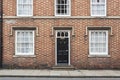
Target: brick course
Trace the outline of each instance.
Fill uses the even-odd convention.
[[[117,69],[115,68],[120,69],[120,52],[119,54],[120,48],[120,44],[119,46],[120,40],[120,19],[118,18],[31,18],[33,17],[27,18],[22,18],[4,18],[3,27],[3,68],[50,68],[55,65],[55,36],[51,36],[52,34],[52,28],[55,27],[73,27],[74,29],[75,36],[71,36],[71,43],[70,41],[71,49],[71,57],[70,55],[71,62],[71,66],[72,64],[75,68],[90,69],[108,69],[112,68]],[[100,27],[105,27],[109,26],[112,27],[112,31],[113,35],[110,34],[110,29],[109,32],[109,53],[110,57],[88,57],[89,53],[89,38],[88,34],[86,37],[86,27],[89,27],[87,26]],[[12,29],[13,34],[11,36],[11,28],[14,27],[21,27],[31,26],[36,27],[38,28],[38,32],[39,34],[37,36],[37,30],[34,31],[36,31],[35,38],[35,57],[14,57],[15,51],[15,36],[14,29]],[[34,16],[54,16],[54,0],[34,0]],[[90,1],[88,0],[71,0],[71,10],[72,16],[90,16]],[[120,16],[120,1],[118,0],[107,0],[107,16]],[[16,0],[3,0],[3,12],[4,16],[16,16]]]

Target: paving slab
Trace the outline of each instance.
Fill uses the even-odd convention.
[[[53,70],[51,71],[50,72],[50,76],[69,76],[68,71],[63,71],[57,70]]]
[[[72,76],[84,76],[82,72],[80,70],[76,70],[74,71],[68,71],[69,75]]]

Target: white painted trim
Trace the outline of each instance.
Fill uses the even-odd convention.
[[[22,27],[20,28],[25,27],[32,28],[36,28],[36,36],[39,36],[39,28],[34,26],[12,26],[10,32],[10,36],[13,36],[13,28],[15,28]],[[29,30],[29,29],[28,28],[28,30]]]
[[[105,14],[103,15],[93,15],[92,12],[92,0],[90,0],[90,15],[94,17],[98,17],[101,16],[99,17],[104,16],[102,17],[107,16],[107,1],[105,0]]]
[[[108,37],[109,39],[108,34],[108,30],[106,30],[106,51],[107,49],[106,53],[108,56],[108,44],[109,40]]]
[[[89,55],[102,55],[100,56],[104,55],[108,55],[108,30],[89,30]],[[91,43],[90,45],[91,41],[91,32],[93,32],[94,31],[101,32],[102,31],[106,32],[106,52],[102,53],[96,52],[98,53],[95,53],[91,52]]]
[[[33,0],[32,1],[32,14],[30,15],[19,15],[18,12],[18,0],[17,1],[16,5],[17,9],[16,7],[17,11],[16,9],[17,13],[16,11],[17,15],[17,16],[22,17],[26,17],[33,16]]]
[[[17,43],[16,45],[17,41],[17,31],[15,31],[15,55],[17,55]]]
[[[18,17],[18,0],[15,1],[17,1],[16,6],[16,10],[17,8],[16,12]]]
[[[34,41],[35,37],[34,39],[35,33],[34,35],[34,30],[16,30],[15,33],[15,55],[24,55],[22,56],[29,55],[34,55],[35,51],[34,53],[35,49],[34,51],[35,45]],[[21,53],[17,53],[17,32],[21,32],[22,31],[32,32],[33,34],[33,53],[25,53],[27,54],[23,53],[25,54]]]
[[[70,48],[70,30],[55,30],[55,65],[57,65],[57,32],[61,31],[65,31],[68,32],[69,44],[69,54],[68,52],[69,56],[68,55],[69,59],[68,57],[69,60],[68,65],[72,64],[69,62],[71,62],[70,59],[70,53],[71,55]]]
[[[57,14],[56,9],[56,0],[54,0],[54,12],[55,16],[66,17],[67,16],[71,16],[71,0],[67,0],[69,1],[69,12],[68,13],[70,14],[66,15],[61,15]]]
[[[19,16],[3,16],[3,19],[22,19],[26,18],[31,19],[120,19],[120,16],[24,16],[26,17],[22,16],[21,17]]]
[[[70,41],[71,37],[70,39],[70,30],[68,30],[69,37],[69,65],[71,65],[71,56],[70,58],[71,53],[71,49],[70,48],[71,48]]]
[[[89,58],[97,57],[99,58],[102,57],[100,58],[112,57],[109,55],[88,55]]]
[[[104,16],[107,16],[107,0],[105,0],[105,12]]]
[[[85,32],[85,35],[87,36],[88,35],[88,31],[89,29],[88,28],[110,28],[110,34],[112,36],[113,35],[113,29],[112,29],[112,26],[88,26],[86,27],[86,32]],[[105,30],[109,30],[109,29],[105,29]],[[91,30],[91,29],[90,30]],[[102,30],[102,29],[101,29]],[[103,30],[104,30],[104,29]]]
[[[57,31],[55,31],[55,65],[57,65],[57,40],[56,35],[57,37]]]
[[[21,58],[25,57],[26,58],[27,57],[32,58],[37,56],[35,55],[13,55],[13,57],[23,57]]]
[[[90,16],[92,16],[92,0],[90,0]]]

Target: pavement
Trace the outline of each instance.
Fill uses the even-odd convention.
[[[31,70],[27,69],[1,69],[0,72],[0,77],[75,77],[75,78],[79,77],[77,78],[82,77],[107,77],[111,78],[109,77],[115,78],[113,77],[120,78],[120,70],[44,70],[34,69],[36,70],[29,69]]]

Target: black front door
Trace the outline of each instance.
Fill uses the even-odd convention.
[[[65,31],[63,36],[61,33],[62,37],[58,37],[57,40],[57,64],[68,64],[69,62],[69,41],[68,32],[65,33]]]

